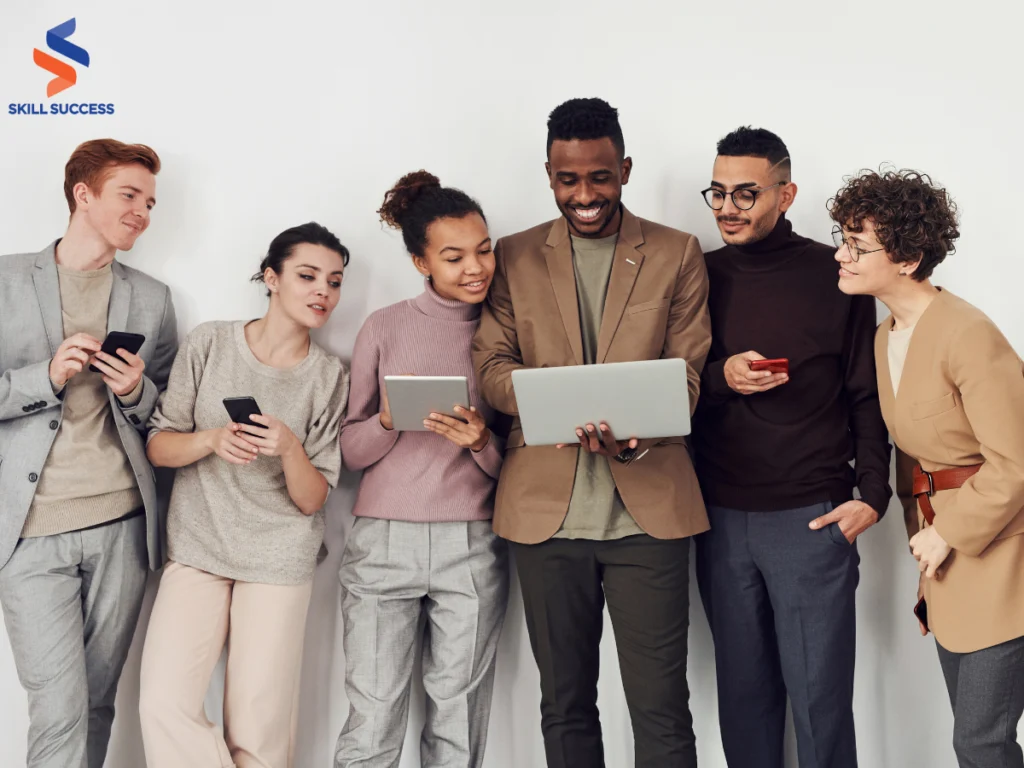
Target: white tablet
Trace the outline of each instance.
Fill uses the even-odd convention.
[[[422,422],[432,413],[440,413],[455,417],[454,406],[458,405],[468,409],[469,405],[468,383],[466,377],[424,376],[385,376],[385,385],[394,429],[401,431],[428,431]]]
[[[511,374],[526,445],[537,446],[579,442],[575,430],[589,423],[596,426],[602,421],[607,423],[618,441],[633,438],[663,438],[689,435],[691,426],[686,363],[681,359],[674,359],[517,370]]]

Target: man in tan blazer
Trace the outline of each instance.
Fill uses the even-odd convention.
[[[514,418],[496,500],[494,531],[514,544],[532,648],[541,674],[542,720],[549,768],[597,768],[605,764],[596,701],[604,600],[608,602],[634,734],[637,768],[668,768],[697,765],[686,678],[689,536],[705,531],[709,524],[684,439],[618,441],[601,425],[579,425],[580,444],[557,447],[525,447],[519,420]],[[691,408],[697,401],[700,372],[710,344],[706,271],[696,237],[636,217],[621,205],[621,190],[631,171],[615,109],[600,99],[574,99],[553,110],[548,123],[548,175],[562,218],[499,240],[496,246],[497,269],[473,347],[483,397],[496,409],[516,418],[518,411],[510,374],[516,369],[678,358],[687,362]]]

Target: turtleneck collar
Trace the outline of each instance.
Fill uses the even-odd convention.
[[[460,322],[476,321],[481,314],[482,304],[472,304],[456,300],[444,298],[437,293],[429,279],[424,279],[425,288],[424,292],[412,300],[413,305],[425,315],[439,319]]]
[[[792,248],[796,238],[793,233],[793,227],[784,214],[782,214],[773,230],[764,238],[749,244],[732,246],[741,254],[752,256],[760,256],[767,255]]]

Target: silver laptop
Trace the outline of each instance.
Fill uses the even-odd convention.
[[[578,442],[575,428],[606,421],[618,441],[633,438],[660,438],[689,435],[691,427],[686,364],[681,358],[659,360],[516,370],[511,374],[526,445],[536,446]]]

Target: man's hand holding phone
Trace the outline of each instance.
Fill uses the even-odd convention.
[[[775,373],[771,369],[780,370],[779,361],[770,361],[774,364],[765,370],[754,370],[751,365],[758,361],[767,361],[764,356],[754,351],[750,351],[729,357],[724,366],[724,375],[728,386],[734,391],[742,395],[748,395],[765,392],[789,381],[788,371]]]
[[[69,380],[82,371],[89,362],[91,357],[101,350],[101,342],[90,335],[85,333],[78,333],[69,337],[62,342],[49,365],[49,377],[55,392],[60,392]]]

